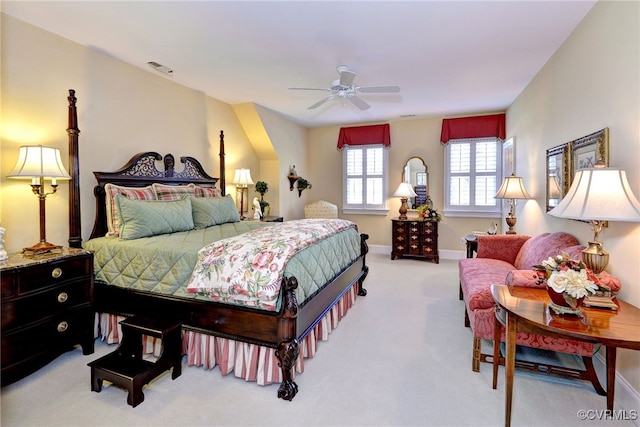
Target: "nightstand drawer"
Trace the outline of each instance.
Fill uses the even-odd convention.
[[[1,344],[2,369],[8,368],[27,359],[40,357],[44,353],[55,354],[56,349],[63,349],[70,348],[75,344],[80,343],[85,336],[93,330],[94,312],[88,308],[69,311],[49,318],[45,321],[34,324],[26,328],[18,328],[14,331],[3,334]]]
[[[83,280],[76,280],[47,290],[47,291],[31,295],[29,298],[17,298],[7,301],[3,301],[1,311],[1,327],[5,329],[24,325],[84,304],[90,304],[90,289]]]
[[[86,278],[90,277],[92,265],[91,266],[90,257],[77,257],[36,265],[31,268],[25,270],[21,275],[18,286],[19,286],[18,294],[20,295],[75,279]]]

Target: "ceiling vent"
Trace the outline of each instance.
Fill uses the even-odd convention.
[[[166,66],[153,61],[150,61],[146,63],[152,68],[162,73],[171,75],[174,71],[172,69]]]

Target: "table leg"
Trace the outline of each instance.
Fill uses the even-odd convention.
[[[493,389],[497,389],[498,371],[499,362],[500,354],[500,343],[501,331],[502,325],[498,319],[498,315],[499,307],[495,306],[496,314],[494,320],[494,331],[493,364]]]
[[[606,346],[607,372],[607,410],[613,411],[614,403],[615,381],[615,372],[616,360],[617,348],[613,346]]]
[[[511,413],[513,389],[515,366],[516,340],[517,322],[517,317],[513,315],[509,312],[507,315],[506,324],[506,344],[505,367],[506,400],[505,401],[505,426],[509,427],[511,424]]]

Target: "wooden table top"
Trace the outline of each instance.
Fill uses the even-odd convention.
[[[551,334],[599,343],[610,346],[640,350],[640,309],[615,297],[619,310],[613,310],[601,308],[582,307],[583,316],[560,316],[549,310],[548,305],[550,299],[545,288],[509,287],[502,285],[491,285],[491,292],[496,303],[515,316],[536,328]]]

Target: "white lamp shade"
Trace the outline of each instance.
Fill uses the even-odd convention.
[[[528,193],[524,187],[523,181],[521,177],[518,177],[513,174],[506,178],[505,178],[495,197],[497,199],[531,199],[531,197]]]
[[[393,195],[393,197],[416,197],[417,195],[414,191],[410,183],[406,182],[402,182],[397,189]]]
[[[245,188],[249,185],[254,184],[251,177],[249,169],[236,169],[235,171],[233,183],[234,184],[240,187]]]
[[[593,168],[578,171],[567,194],[557,206],[548,213],[557,217],[582,220],[623,221],[628,222],[640,222],[640,203],[630,188],[625,171],[614,168]]]
[[[7,176],[8,178],[23,179],[36,178],[68,180],[71,179],[64,167],[62,163],[59,150],[55,148],[42,146],[24,146],[20,147],[18,160],[12,171]]]

